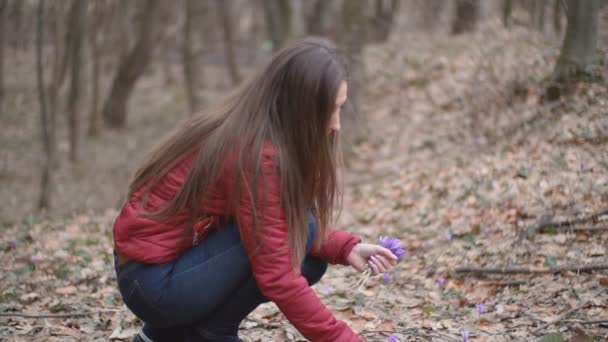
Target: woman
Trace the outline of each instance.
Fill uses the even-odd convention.
[[[337,320],[309,287],[323,276],[328,263],[350,265],[362,273],[368,266],[376,273],[386,272],[397,260],[389,250],[377,245],[361,243],[359,238],[340,230],[329,228],[337,195],[336,156],[336,140],[340,125],[340,111],[346,100],[347,90],[345,70],[331,44],[324,40],[308,38],[279,51],[265,68],[234,95],[213,110],[192,118],[180,126],[156,147],[142,164],[132,180],[128,197],[114,225],[117,279],[124,302],[145,324],[135,341],[237,341],[239,323],[262,302],[273,301],[297,329],[308,339],[314,341],[360,341],[359,337],[343,322]]]

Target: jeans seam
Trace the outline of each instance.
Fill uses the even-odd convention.
[[[240,241],[231,246],[230,248],[226,249],[220,253],[215,255],[196,265],[186,270],[184,270],[172,276],[172,280],[174,280],[184,274],[200,267],[206,264],[215,260],[216,259],[238,247],[243,247],[241,246]]]

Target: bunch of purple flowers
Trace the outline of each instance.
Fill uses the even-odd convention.
[[[404,248],[402,242],[396,238],[392,237],[383,236],[379,238],[379,244],[383,247],[390,250],[396,257],[400,260],[405,257],[406,253]]]
[[[379,244],[383,247],[391,251],[397,258],[399,261],[405,257],[406,253],[405,249],[402,243],[399,239],[392,237],[383,236],[379,238]],[[371,275],[372,271],[370,267],[362,275],[361,280],[357,284],[357,288],[360,288],[364,285]],[[384,273],[384,280],[387,281],[391,278],[389,273]]]

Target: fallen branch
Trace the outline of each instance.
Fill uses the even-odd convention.
[[[508,281],[497,281],[481,282],[480,285],[484,286],[516,286],[525,285],[529,283],[528,281],[522,280],[512,280]]]
[[[569,319],[571,320],[564,320],[564,322],[572,323],[576,323],[584,325],[601,324],[608,323],[608,318],[604,319],[590,320],[584,321],[586,320]]]
[[[572,227],[574,225],[584,223],[591,221],[595,221],[602,216],[608,215],[608,208],[604,208],[604,209],[583,217],[579,218],[563,220],[564,221],[552,221],[552,215],[543,215],[538,222],[538,223],[527,229],[521,232],[518,237],[517,242],[521,241],[525,238],[533,235],[537,232],[542,229],[551,227],[556,228]]]
[[[532,334],[536,335],[539,332],[550,326],[555,324],[564,319],[575,312],[591,304],[588,300],[580,305],[569,310],[554,320],[545,324],[544,324],[533,331],[532,330]]]
[[[101,313],[113,312],[122,311],[119,309],[104,309],[100,310],[86,312],[80,312],[57,314],[46,313],[44,314],[34,314],[22,313],[18,312],[0,313],[0,317],[11,317],[34,318],[62,318],[75,317],[88,316]]]
[[[600,264],[580,265],[574,265],[551,268],[537,268],[515,267],[489,268],[470,266],[457,267],[455,270],[456,273],[467,273],[490,274],[544,274],[559,273],[565,271],[588,272],[598,270],[608,269],[608,263],[604,263]]]

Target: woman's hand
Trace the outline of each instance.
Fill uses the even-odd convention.
[[[398,259],[391,251],[379,245],[363,243],[355,245],[347,258],[348,263],[359,272],[365,271],[369,265],[374,274],[386,273],[390,268],[396,264]]]

